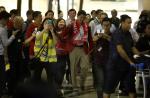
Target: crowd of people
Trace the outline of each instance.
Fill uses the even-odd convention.
[[[27,19],[25,22],[23,19],[18,13],[17,9],[12,9],[8,14],[4,6],[0,6],[0,98],[5,94],[19,98],[25,98],[20,95],[16,95],[19,85],[24,84],[28,81],[33,82],[31,83],[37,87],[34,90],[41,87],[40,83],[42,83],[41,75],[44,68],[47,76],[47,83],[43,84],[46,89],[50,88],[52,90],[48,90],[50,94],[46,96],[41,98],[51,98],[47,96],[52,96],[55,98],[63,98],[62,89],[62,84],[65,76],[67,83],[72,85],[72,91],[73,95],[78,95],[79,92],[86,90],[85,85],[86,78],[91,67],[92,71],[94,84],[93,85],[97,93],[97,98],[110,98],[110,95],[114,92],[116,87],[120,83],[121,87],[120,89],[128,93],[130,98],[136,98],[135,78],[136,72],[136,63],[133,57],[134,54],[138,55],[142,55],[144,53],[149,53],[150,47],[150,12],[147,10],[142,11],[140,16],[133,28],[131,27],[132,19],[129,15],[125,14],[121,15],[119,19],[117,16],[117,10],[113,9],[111,12],[112,17],[109,18],[106,12],[100,9],[96,10],[92,10],[90,14],[83,10],[79,10],[77,13],[75,9],[70,9],[67,14],[68,14],[68,19],[64,20],[62,11],[58,11],[58,19],[53,18],[55,13],[51,10],[48,10],[43,17],[40,11],[36,11],[28,10],[26,13]],[[9,70],[4,69],[7,63],[11,64]],[[80,76],[79,87],[78,82],[77,75]],[[150,88],[150,82],[147,87]],[[43,90],[38,90],[41,92]]]

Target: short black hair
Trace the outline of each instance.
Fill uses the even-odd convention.
[[[91,16],[88,12],[86,15],[87,17],[88,15]]]
[[[19,14],[17,9],[12,9],[10,12],[11,17],[13,14],[15,15],[18,15]]]
[[[33,12],[33,10],[29,10],[26,12],[26,16],[33,15],[34,10]]]
[[[111,23],[111,22],[110,18],[106,17],[102,20],[102,25],[103,23],[103,22],[108,21]]]
[[[11,15],[7,12],[5,11],[1,11],[3,12],[0,12],[0,19],[8,19],[10,16]]]
[[[80,10],[79,12],[78,10],[77,16],[84,15],[86,16],[86,12],[84,10]]]
[[[120,22],[125,22],[126,19],[131,19],[131,17],[126,14],[124,14],[120,16]]]
[[[34,11],[33,14],[33,19],[34,19],[40,14],[42,13],[39,11]]]
[[[145,21],[145,23],[143,25],[143,29],[146,29],[147,26],[150,25],[150,21]]]
[[[52,10],[48,10],[45,14],[46,17],[48,13],[53,13],[54,16],[54,12]]]
[[[68,15],[71,11],[74,11],[76,14],[76,10],[75,9],[71,9],[68,11]]]
[[[99,9],[97,11],[96,9],[96,14],[99,14],[99,12],[103,12],[103,10]]]
[[[95,9],[94,11],[93,9],[91,12],[91,16],[93,13],[96,13]]]
[[[63,11],[59,10],[58,13],[59,14]]]
[[[108,14],[104,12],[102,12],[101,15],[106,15],[104,16],[108,17]]]
[[[4,6],[0,6],[0,8],[6,9],[5,8]]]

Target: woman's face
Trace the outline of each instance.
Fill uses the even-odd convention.
[[[60,28],[60,29],[65,27],[65,21],[64,20],[60,20],[58,23],[58,28]]]

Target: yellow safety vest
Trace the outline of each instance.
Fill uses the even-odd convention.
[[[41,49],[41,54],[40,52],[38,56],[39,58],[40,56],[40,60],[43,62],[57,62],[56,49],[54,44],[53,39],[49,38],[48,41],[48,52],[47,56],[44,56],[42,53],[43,52]],[[42,35],[41,39],[37,40],[37,38],[35,41],[34,52],[36,56],[37,54],[40,50],[41,48],[44,44],[45,43],[48,36],[48,34],[44,32],[43,33],[43,37]],[[47,47],[47,44],[44,46]]]

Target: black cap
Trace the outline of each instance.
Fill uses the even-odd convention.
[[[3,12],[0,12],[0,19],[8,19],[10,16],[11,15],[7,12],[5,11],[1,11]]]

